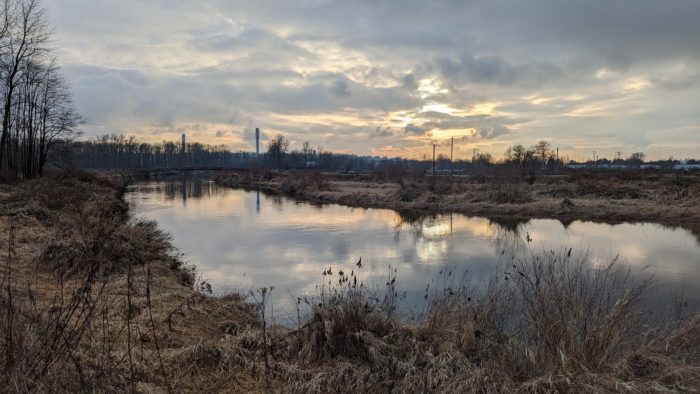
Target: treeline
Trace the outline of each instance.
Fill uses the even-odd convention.
[[[77,141],[72,144],[71,157],[73,165],[83,168],[94,169],[171,168],[196,167],[232,167],[247,166],[253,155],[246,152],[232,152],[224,145],[207,145],[199,143],[188,143],[184,148],[181,142],[165,141],[161,143],[148,143],[139,141],[133,136],[127,136],[113,134],[97,137],[91,140]]]
[[[0,175],[29,178],[40,176],[51,152],[74,136],[81,119],[74,108],[70,90],[60,73],[54,55],[54,51],[50,44],[51,34],[45,9],[39,0],[1,0],[0,5],[0,81],[2,85],[2,127],[0,137]]]
[[[645,154],[638,152],[627,158],[617,158],[613,160],[602,158],[581,163],[564,159],[548,141],[540,141],[529,147],[518,145],[509,147],[502,158],[498,159],[487,153],[475,153],[471,160],[452,160],[444,152],[436,153],[435,158],[424,156],[422,160],[377,157],[332,153],[320,147],[313,148],[308,140],[298,149],[290,149],[290,141],[280,134],[268,143],[266,152],[258,155],[250,152],[232,152],[226,145],[208,145],[194,142],[184,145],[180,142],[146,143],[134,137],[114,134],[101,136],[90,140],[72,142],[70,153],[70,160],[74,166],[89,169],[134,169],[225,168],[295,170],[310,170],[349,173],[376,173],[389,176],[421,176],[433,173],[473,173],[523,177],[533,182],[538,174],[548,174],[583,168],[596,168],[631,169],[652,166],[656,168],[670,168],[679,162],[673,159],[651,162],[645,161]],[[689,164],[696,163],[690,159]]]
[[[71,161],[74,166],[89,169],[121,169],[190,168],[247,168],[297,170],[310,169],[328,171],[353,172],[371,172],[384,160],[376,158],[345,154],[337,154],[325,151],[321,148],[311,148],[309,142],[305,143],[301,150],[289,150],[289,141],[280,136],[269,143],[267,153],[258,155],[248,152],[232,152],[224,145],[210,145],[198,143],[186,143],[166,141],[159,143],[149,143],[140,141],[133,136],[113,135],[105,135],[90,140],[73,142],[71,152]]]

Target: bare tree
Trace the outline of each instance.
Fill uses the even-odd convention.
[[[270,159],[274,161],[277,169],[281,169],[284,160],[284,156],[287,152],[289,144],[289,142],[282,134],[278,134],[268,145],[268,151],[267,153]]]
[[[309,141],[304,141],[302,149],[302,151],[304,158],[304,162],[303,167],[306,168],[308,164],[308,156],[312,153],[312,149]]]
[[[629,157],[628,161],[630,165],[635,167],[639,167],[644,163],[646,156],[643,152],[635,152]]]
[[[531,149],[534,153],[534,157],[538,159],[541,163],[543,169],[546,168],[547,164],[554,154],[551,143],[545,140],[541,140],[534,145]]]
[[[38,0],[22,0],[16,1],[6,0],[5,5],[6,19],[8,23],[7,32],[4,38],[1,64],[4,78],[4,96],[2,132],[0,139],[0,165],[6,164],[15,165],[12,153],[10,139],[13,104],[15,100],[15,90],[21,78],[21,72],[25,63],[30,60],[38,60],[48,52],[47,43],[50,36],[45,11]]]
[[[491,165],[494,163],[493,156],[489,153],[480,153],[476,155],[475,160],[477,162],[483,165]]]
[[[44,83],[42,99],[39,109],[39,116],[38,145],[34,154],[38,156],[31,176],[41,176],[50,152],[55,151],[58,145],[67,147],[78,134],[75,128],[85,120],[76,111],[73,104],[71,92],[62,77],[58,75],[55,68],[53,72],[49,69]]]
[[[11,169],[16,176],[21,172],[25,178],[40,176],[51,152],[64,145],[76,135],[75,128],[83,121],[74,108],[70,91],[60,74],[55,59],[50,56],[52,51],[48,44],[51,34],[45,9],[40,0],[2,0],[0,20],[0,82],[2,86],[2,128],[0,132],[0,170]]]
[[[527,154],[527,149],[523,145],[519,144],[514,146],[508,147],[505,153],[505,157],[507,161],[515,162],[520,165],[526,158]]]

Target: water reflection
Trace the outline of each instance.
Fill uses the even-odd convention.
[[[576,221],[565,225],[555,220],[514,220],[477,218],[454,214],[426,216],[385,210],[352,208],[335,205],[314,205],[254,192],[221,188],[208,181],[141,183],[127,197],[134,214],[157,220],[163,228],[172,233],[176,244],[217,291],[244,290],[264,286],[276,286],[275,310],[282,314],[298,296],[315,295],[322,279],[321,270],[331,266],[344,269],[353,268],[358,258],[362,256],[363,270],[355,272],[364,283],[383,283],[391,267],[397,268],[400,287],[408,291],[406,303],[420,304],[426,283],[446,266],[465,271],[473,281],[485,280],[493,271],[500,260],[537,251],[570,247],[581,254],[590,251],[592,261],[601,263],[617,256],[636,269],[655,274],[660,285],[670,288],[684,287],[689,297],[700,300],[700,246],[694,236],[686,230],[650,224],[625,224],[613,225]]]
[[[489,219],[490,224],[496,233],[495,236],[495,245],[497,250],[503,250],[502,254],[520,255],[526,252],[528,248],[528,244],[526,240],[528,233],[526,229],[531,220],[501,218],[493,219]]]
[[[180,180],[177,181],[145,183],[139,184],[138,189],[139,193],[142,193],[163,196],[168,200],[181,200],[182,205],[186,205],[188,199],[196,199],[204,197],[211,197],[223,191],[223,189],[219,188],[213,183],[209,181],[199,180]]]

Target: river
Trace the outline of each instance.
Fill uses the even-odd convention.
[[[269,196],[259,192],[221,187],[208,180],[138,182],[126,196],[133,216],[157,221],[162,228],[172,234],[174,243],[186,261],[196,266],[198,274],[219,294],[234,291],[245,293],[253,289],[273,286],[272,318],[283,323],[292,321],[298,298],[318,296],[319,286],[331,280],[323,271],[354,273],[368,287],[381,287],[393,271],[396,275],[398,287],[407,293],[403,302],[408,310],[421,310],[426,286],[451,272],[467,281],[481,284],[512,257],[552,250],[559,251],[571,248],[576,255],[587,254],[592,264],[604,264],[616,257],[640,276],[654,275],[654,281],[664,294],[684,294],[692,303],[700,298],[700,242],[688,230],[645,223],[608,224],[578,221],[566,224],[556,220],[538,219],[517,222],[450,214],[421,217],[403,215],[391,210],[354,208],[337,205],[317,205],[277,196]]]

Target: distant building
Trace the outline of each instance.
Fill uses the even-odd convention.
[[[260,136],[260,132],[259,128],[256,128],[256,154],[258,154],[260,153],[259,146]]]
[[[673,167],[673,169],[682,170],[688,169],[689,170],[700,170],[700,164],[694,164],[682,163],[678,163],[680,164],[675,164]]]

